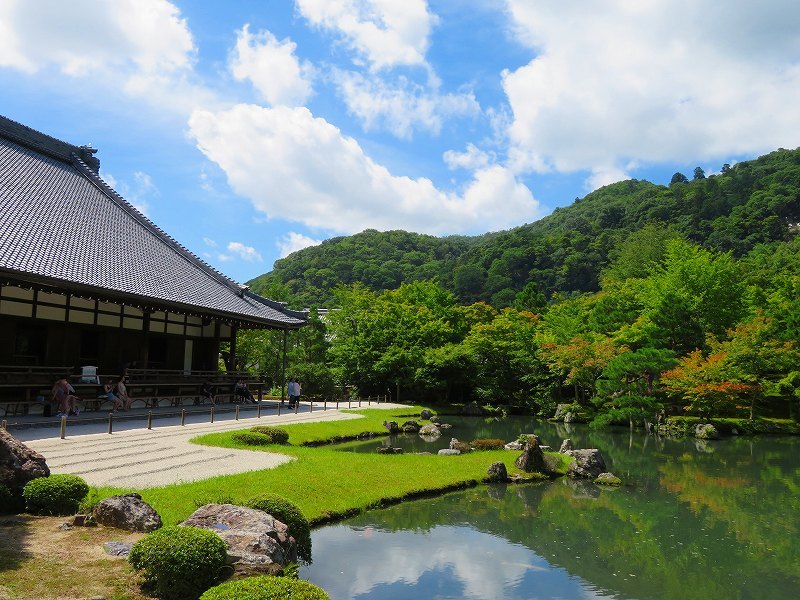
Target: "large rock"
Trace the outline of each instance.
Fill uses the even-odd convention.
[[[423,409],[420,414],[420,418],[424,420],[430,420],[433,416],[433,412],[428,409]]]
[[[566,454],[570,453],[574,449],[572,441],[570,438],[567,438],[562,441],[559,451],[559,453]]]
[[[598,449],[581,449],[570,452],[574,460],[569,465],[567,471],[567,475],[574,478],[588,478],[594,480],[602,473],[607,471],[607,469],[602,455]]]
[[[11,435],[5,429],[0,429],[0,484],[4,484],[16,495],[21,494],[22,490],[27,482],[40,477],[46,477],[50,475],[50,471],[43,456],[37,452],[29,448]]]
[[[552,418],[555,420],[563,420],[566,415],[570,410],[572,406],[571,404],[558,404],[555,412]]]
[[[487,480],[493,482],[503,482],[507,481],[508,477],[507,468],[503,462],[493,462],[489,467],[487,471]]]
[[[401,429],[406,433],[416,433],[420,431],[421,427],[417,421],[413,420],[409,420],[402,424]]]
[[[125,494],[126,495],[113,496],[100,501],[93,510],[93,518],[99,524],[128,531],[145,532],[152,532],[162,526],[161,518],[153,508],[142,500],[140,495],[135,493]]]
[[[388,430],[390,434],[396,434],[402,432],[396,421],[384,421],[383,426]]]
[[[425,437],[437,437],[441,436],[441,431],[439,427],[435,424],[427,424],[419,429],[419,435]]]
[[[525,472],[541,472],[545,470],[545,465],[544,456],[538,442],[535,437],[529,437],[527,445],[520,456],[515,460],[515,466]]]
[[[440,455],[444,456],[455,455],[460,455],[461,453],[459,450],[455,449],[451,449],[447,448],[449,449],[442,449],[438,450],[437,454]]]
[[[229,504],[209,504],[201,507],[180,525],[199,527],[213,531],[224,540],[228,548],[228,561],[236,571],[244,573],[274,572],[276,566],[284,567],[298,560],[295,539],[288,534],[288,526],[263,511]]]
[[[698,424],[695,428],[695,437],[701,439],[719,439],[719,435],[718,431],[714,425],[709,423],[704,424]]]
[[[399,448],[383,446],[378,446],[377,451],[378,454],[403,454],[403,448]]]

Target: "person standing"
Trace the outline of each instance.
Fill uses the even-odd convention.
[[[289,399],[288,408],[294,408],[295,402],[295,388],[296,384],[294,378],[290,378],[287,388],[287,394]]]

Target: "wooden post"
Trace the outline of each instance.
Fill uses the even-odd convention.
[[[368,396],[367,400],[368,404],[369,407],[371,404],[371,396]]]
[[[324,398],[323,409],[325,412],[327,409],[327,398]]]
[[[358,400],[358,404],[359,408],[361,408],[362,402],[362,400],[360,396],[359,396]]]
[[[185,422],[186,410],[184,409],[182,409],[181,414],[181,426],[185,426]]]
[[[113,430],[113,412],[109,412],[108,417],[108,434],[112,434]],[[66,420],[66,418],[62,416],[62,419]],[[65,423],[64,426],[65,428]]]
[[[239,421],[239,414],[240,408],[238,404],[237,404],[235,408],[235,420]]]
[[[261,403],[259,403],[257,407],[257,418],[260,418],[261,416]]]
[[[214,406],[212,405],[210,412],[211,421],[209,422],[214,423]]]
[[[3,430],[7,430],[7,422],[4,418],[2,421],[1,427]]]
[[[310,401],[310,412],[313,412],[313,397]]]
[[[279,417],[281,413],[281,409],[283,402],[283,400],[281,400],[278,404],[278,415]]]
[[[147,425],[147,429],[150,430],[152,429],[152,411],[148,411]]]
[[[61,439],[65,439],[66,429],[67,419],[66,415],[61,417],[60,432],[60,437]]]

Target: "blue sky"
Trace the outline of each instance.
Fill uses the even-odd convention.
[[[800,141],[800,4],[792,0],[731,0],[723,7],[710,0],[566,0],[558,2],[527,0],[172,0],[0,0],[0,113],[67,142],[98,147],[102,176],[118,191],[188,249],[240,282],[270,270],[275,259],[329,237],[374,229],[403,229],[437,235],[485,233],[531,222],[605,184],[632,177],[666,184],[677,169],[690,176],[696,165],[710,172],[780,147],[795,148]]]

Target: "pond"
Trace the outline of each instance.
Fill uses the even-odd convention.
[[[418,452],[446,447],[451,436],[466,441],[480,437],[512,440],[520,432],[536,432],[546,444],[558,449],[562,439],[569,436],[577,447],[601,449],[609,469],[627,484],[619,489],[603,489],[593,484],[564,478],[547,483],[485,486],[374,511],[312,532],[314,563],[301,569],[301,577],[325,588],[333,599],[517,599],[546,598],[729,599],[797,597],[800,581],[800,462],[800,437],[744,437],[706,442],[664,439],[625,429],[607,431],[515,418],[498,421],[448,417],[454,428],[434,445],[415,436],[401,436],[342,445],[342,451],[373,451],[382,443]],[[511,464],[518,453],[510,453],[506,464]]]

